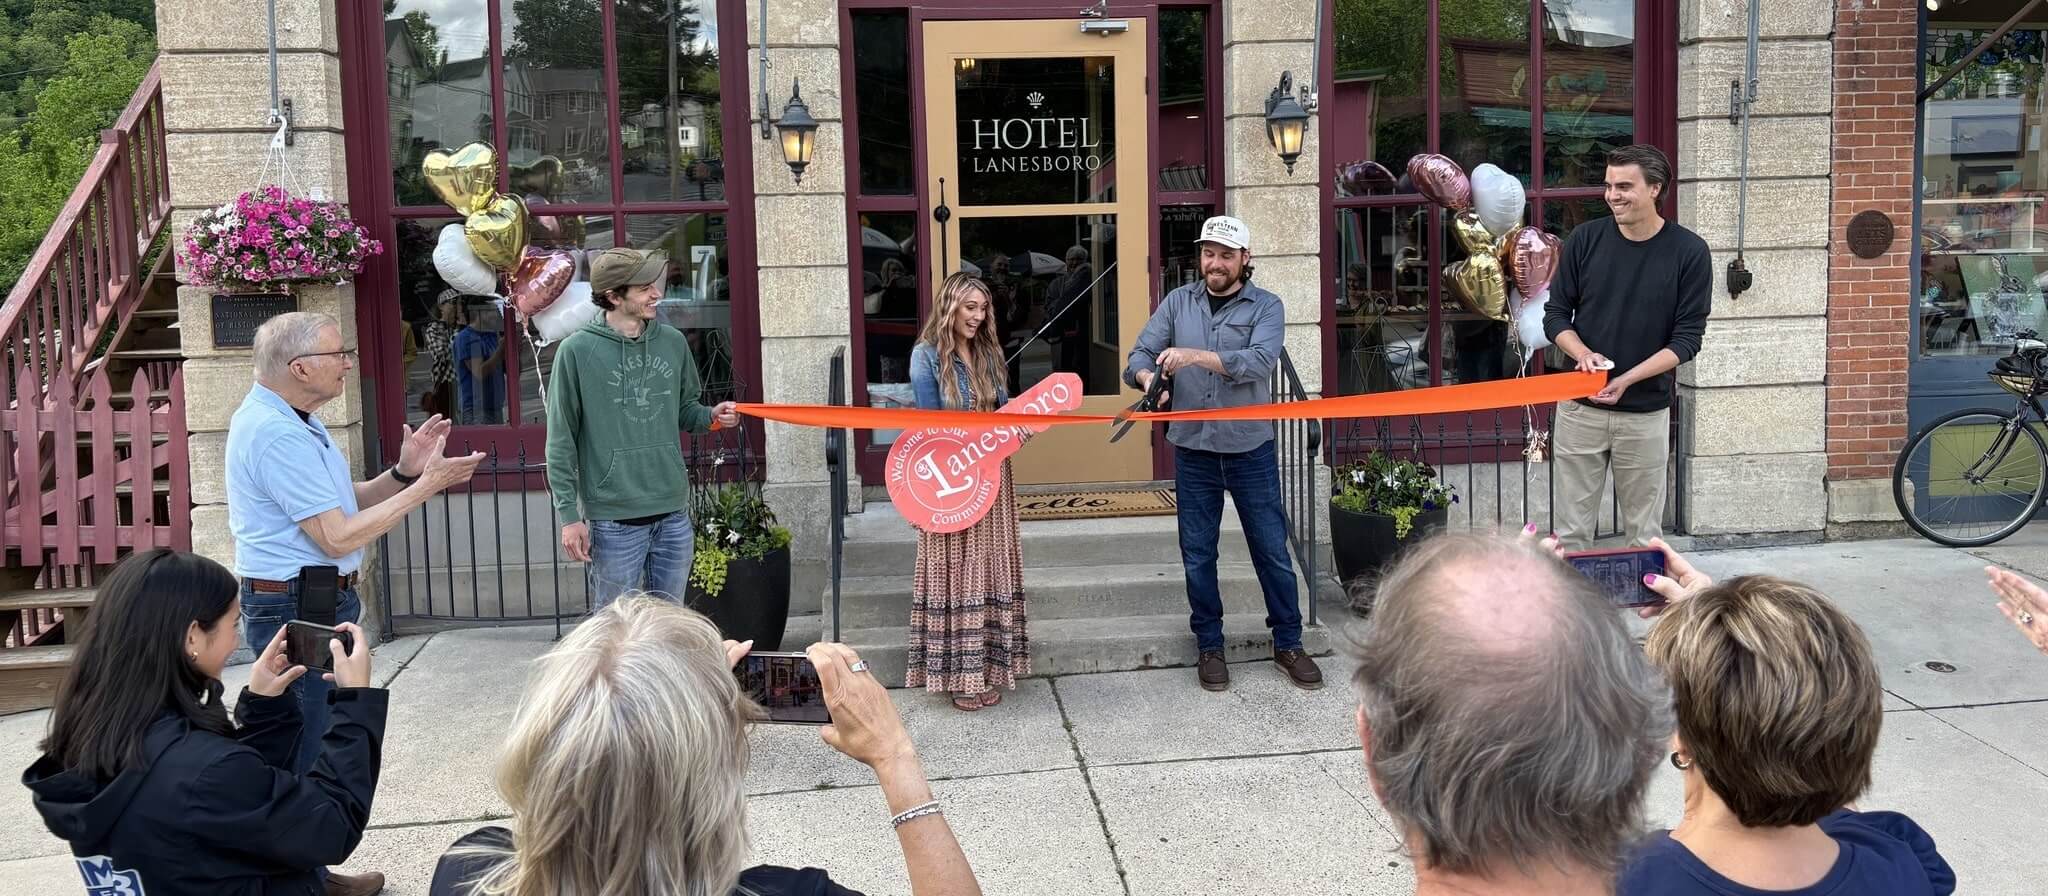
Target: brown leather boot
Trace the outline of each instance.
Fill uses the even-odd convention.
[[[1199,657],[1197,666],[1199,682],[1205,690],[1221,692],[1229,689],[1230,675],[1223,651],[1202,651]]]
[[[1284,670],[1293,684],[1302,689],[1309,690],[1320,689],[1324,684],[1323,675],[1314,660],[1301,650],[1276,650],[1274,654],[1274,662]]]
[[[329,896],[376,896],[385,888],[385,876],[379,872],[367,872],[356,874],[347,874],[337,871],[329,870],[325,886],[325,893]]]

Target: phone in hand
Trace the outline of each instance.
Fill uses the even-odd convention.
[[[1645,584],[1645,575],[1665,575],[1666,569],[1664,552],[1656,548],[1622,548],[1571,553],[1564,557],[1572,566],[1599,585],[1614,606],[1620,608],[1633,608],[1660,605],[1666,600]]]
[[[735,671],[742,688],[751,699],[766,709],[770,723],[816,725],[828,724],[832,721],[817,671],[804,653],[759,652],[746,655]]]
[[[330,640],[338,638],[342,643],[344,652],[354,652],[353,634],[330,626],[299,620],[292,620],[286,623],[286,637],[285,650],[288,664],[305,666],[310,672],[333,672],[333,664],[329,644]]]

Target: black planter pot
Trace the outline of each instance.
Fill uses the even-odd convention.
[[[791,561],[789,548],[781,548],[759,559],[734,558],[730,561],[723,590],[716,597],[705,594],[693,583],[687,588],[686,605],[708,615],[718,626],[725,637],[736,641],[754,640],[753,652],[780,651],[787,622],[790,591]]]
[[[1412,527],[1406,539],[1396,539],[1396,521],[1392,516],[1344,510],[1332,502],[1330,506],[1332,549],[1340,581],[1348,584],[1363,578],[1369,583],[1404,549],[1431,533],[1442,531],[1447,523],[1448,507],[1419,513],[1412,521]]]

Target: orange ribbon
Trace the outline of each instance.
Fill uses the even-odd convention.
[[[1606,387],[1608,372],[1571,372],[1485,382],[1232,408],[1134,413],[1129,419],[1171,422],[1321,419],[1400,416],[1464,412],[1549,403],[1588,397]],[[738,412],[756,418],[806,426],[857,429],[914,429],[927,427],[981,429],[999,426],[1041,427],[1115,422],[1114,416],[1074,414],[1050,415],[849,406],[739,403]]]

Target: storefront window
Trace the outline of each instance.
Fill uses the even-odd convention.
[[[1168,9],[1159,12],[1158,119],[1159,191],[1169,193],[1197,191],[1211,189],[1209,149],[1212,129],[1221,123],[1210,121],[1207,90],[1209,58],[1209,10],[1205,9]]]
[[[1115,311],[1117,278],[1104,269],[1116,259],[1114,215],[1036,215],[972,218],[960,222],[962,270],[989,280],[996,300],[998,335],[1011,359],[1009,377],[1014,392],[1026,390],[1057,370],[1079,374],[1088,393],[1115,392],[1125,349],[1118,345]]]
[[[1212,205],[1170,205],[1161,207],[1160,241],[1159,245],[1161,256],[1160,275],[1161,293],[1195,282],[1200,279],[1199,264],[1199,251],[1196,245],[1202,223],[1214,213]]]
[[[514,0],[500,5],[504,65],[502,87],[510,143],[505,160],[515,179],[527,179],[547,186],[542,195],[549,203],[609,202],[612,197],[610,154],[611,117],[607,111],[603,13],[601,0]]]
[[[588,254],[616,246],[665,249],[673,260],[660,314],[690,338],[708,403],[752,394],[741,364],[755,364],[753,295],[751,224],[732,221],[727,186],[747,173],[746,152],[727,154],[724,141],[746,114],[722,99],[745,94],[746,69],[719,64],[742,39],[737,30],[719,27],[741,8],[732,0],[394,0],[383,5],[383,42],[355,52],[382,55],[394,208],[385,220],[396,265],[394,289],[398,361],[381,361],[404,375],[377,374],[380,416],[387,431],[441,412],[465,427],[502,428],[506,433],[463,433],[509,452],[516,445],[537,457],[546,414],[540,392],[555,348],[532,349],[517,320],[503,321],[491,296],[457,291],[437,271],[432,257],[444,226],[463,223],[429,188],[419,170],[428,152],[484,141],[496,150],[500,189],[525,200],[529,250],[569,253],[577,263],[576,280],[588,280]],[[377,8],[351,6],[347,15],[377,16]],[[385,294],[366,276],[366,296]]]
[[[2048,22],[2038,17],[2008,32],[1923,104],[1919,312],[1923,356],[2001,354],[2010,351],[2015,333],[2025,330],[2048,331],[2048,311],[2043,296],[2048,287],[2048,219],[2042,208],[2048,189],[2048,158],[2043,152],[2041,132],[2048,104],[2043,95],[2044,42],[2048,42]],[[1956,69],[1962,57],[1992,34],[1998,22],[1978,23],[1966,8],[1930,22],[1923,46],[1925,77],[1930,84]]]
[[[908,17],[900,11],[858,11],[852,14],[854,57],[861,193],[872,195],[910,195],[913,191],[914,161]]]
[[[728,220],[723,214],[695,214],[691,215],[635,215],[626,217],[627,234],[632,248],[666,252],[669,259],[667,284],[657,307],[657,319],[681,330],[688,340],[699,374],[704,403],[738,399],[740,391],[735,378],[733,343],[733,306],[730,287],[731,268],[727,254]]]
[[[1450,215],[1422,199],[1406,176],[1407,162],[1416,154],[1437,150],[1468,171],[1488,162],[1521,179],[1527,192],[1527,220],[1563,237],[1583,221],[1606,214],[1601,185],[1607,152],[1637,140],[1639,56],[1632,49],[1640,0],[1559,0],[1533,5],[1541,14],[1540,34],[1532,35],[1530,0],[1461,0],[1427,4],[1390,0],[1337,0],[1333,12],[1336,51],[1331,100],[1326,101],[1330,175],[1336,188],[1327,237],[1336,249],[1332,344],[1324,383],[1336,394],[1358,394],[1515,377],[1523,362],[1508,324],[1460,301],[1444,271],[1469,255],[1450,229]],[[1433,33],[1439,53],[1431,60],[1428,48]]]
[[[867,404],[878,407],[914,407],[915,398],[910,386],[909,359],[919,329],[919,282],[924,266],[917,257],[915,223],[913,213],[872,213],[861,217],[860,282],[861,321],[865,350]],[[1013,297],[1006,282],[992,279],[991,287],[999,304]],[[897,431],[875,431],[872,444],[882,446],[892,443]]]

